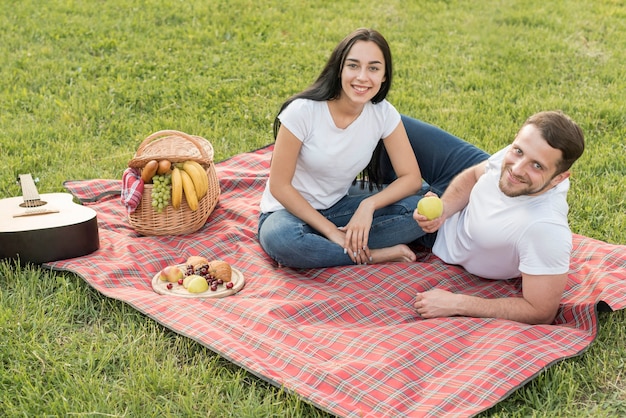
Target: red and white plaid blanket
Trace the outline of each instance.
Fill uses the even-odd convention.
[[[68,181],[65,185],[72,194],[97,211],[102,248],[88,256],[45,264],[52,269],[73,271],[105,296],[122,300],[166,327],[199,342],[225,358],[273,384],[287,388],[322,409],[341,417],[368,417],[469,416],[488,409],[556,361],[578,355],[586,349],[597,335],[597,306],[618,310],[626,308],[626,248],[575,235],[570,279],[558,317],[552,326],[531,326],[506,320],[466,318],[422,319],[411,308],[415,293],[435,286],[492,298],[520,294],[520,280],[491,281],[472,276],[457,267],[445,265],[430,253],[418,253],[418,262],[344,267],[301,271],[279,267],[264,254],[256,239],[258,204],[269,168],[271,146],[215,164],[222,191],[219,204],[202,230],[185,236],[139,237],[130,227],[120,200],[121,180]],[[221,299],[189,299],[159,295],[152,290],[151,279],[164,265],[182,263],[191,253],[224,259],[242,272],[247,284],[238,294]]]

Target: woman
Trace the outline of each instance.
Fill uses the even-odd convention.
[[[283,104],[274,124],[275,143],[269,178],[260,203],[259,241],[266,253],[281,265],[297,268],[311,268],[396,261],[415,261],[416,257],[407,245],[424,234],[412,217],[422,183],[420,170],[398,111],[385,99],[392,81],[392,62],[390,48],[382,35],[374,30],[358,29],[339,42],[318,78],[310,87],[290,98]],[[371,184],[381,185],[383,175],[380,171],[381,141],[395,178],[380,191],[371,189],[359,194],[349,194],[349,189],[359,174]]]

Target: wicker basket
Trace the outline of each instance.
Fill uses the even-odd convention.
[[[157,132],[147,137],[140,145],[134,156],[129,162],[129,167],[142,168],[148,161],[167,159],[173,163],[191,160],[199,162],[206,170],[209,182],[207,194],[199,200],[196,212],[191,210],[184,196],[179,209],[174,209],[171,203],[159,213],[151,206],[152,184],[145,184],[142,199],[135,211],[129,215],[128,219],[131,226],[141,235],[180,235],[194,232],[202,228],[219,201],[220,191],[219,181],[213,162],[213,148],[209,141],[201,137],[189,135],[180,131],[166,130]]]
[[[202,166],[207,166],[213,163],[214,150],[210,142],[201,137],[189,135],[183,132],[172,130],[165,130],[156,132],[149,136],[141,143],[134,156],[129,162],[128,166],[134,168],[140,168],[144,167],[146,163],[152,160],[166,159],[173,163],[191,160],[199,162]]]

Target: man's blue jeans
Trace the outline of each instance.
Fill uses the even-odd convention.
[[[488,154],[474,146],[434,126],[403,115],[402,120],[419,164],[423,179],[427,184],[416,194],[403,199],[387,207],[375,211],[368,244],[371,249],[384,248],[399,244],[406,244],[416,241],[423,245],[431,246],[434,241],[434,234],[425,234],[411,216],[418,202],[426,191],[431,190],[440,195],[444,192],[452,179],[460,172],[488,158]],[[281,265],[297,268],[315,268],[354,264],[340,245],[330,241],[302,221],[285,210],[260,215],[258,234],[260,243],[267,254]],[[350,193],[332,207],[319,212],[339,227],[347,224],[362,200],[377,191],[370,192],[367,188],[356,191]],[[380,159],[384,183],[390,183],[396,177],[388,156],[384,151]]]

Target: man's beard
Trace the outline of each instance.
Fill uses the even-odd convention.
[[[509,172],[508,168],[505,166],[503,166],[501,172],[499,183],[499,188],[506,196],[511,197],[525,196],[530,195],[534,195],[542,192],[552,187],[550,183],[552,178],[545,183],[541,187],[534,189],[524,183],[525,179],[516,176]],[[507,184],[506,177],[511,176],[520,181],[520,185],[524,185],[526,186],[518,189],[513,189],[507,188]]]

